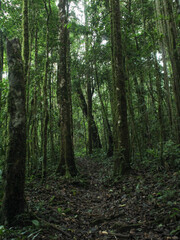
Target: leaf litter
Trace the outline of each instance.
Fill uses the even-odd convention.
[[[170,172],[134,171],[128,176],[117,180],[112,180],[111,175],[113,162],[109,162],[108,165],[103,162],[89,158],[79,158],[77,163],[80,170],[81,176],[76,178],[64,178],[56,176],[48,177],[45,183],[39,184],[36,182],[27,185],[26,192],[27,200],[30,211],[34,213],[35,218],[34,222],[41,230],[35,239],[43,239],[47,240],[56,239],[61,240],[101,239],[105,240],[107,239],[162,240],[180,240],[180,172]]]

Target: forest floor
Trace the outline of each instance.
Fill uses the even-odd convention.
[[[29,232],[24,233],[26,237],[17,239],[42,239],[49,240],[53,239],[62,240],[104,239],[129,239],[136,240],[140,239],[165,240],[175,240],[180,239],[180,176],[179,172],[165,171],[167,172],[135,171],[127,177],[114,181],[111,179],[112,169],[112,164],[111,160],[105,162],[101,160],[88,158],[79,158],[77,162],[78,167],[82,176],[75,178],[61,178],[53,176],[49,177],[44,184],[37,183],[35,179],[27,184],[26,192],[26,196],[30,210],[34,213],[34,220],[32,221],[34,228]]]

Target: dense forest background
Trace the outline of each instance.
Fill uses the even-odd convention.
[[[122,66],[124,66],[127,104],[127,119],[129,135],[129,150],[132,164],[150,164],[163,165],[178,166],[180,136],[179,129],[180,114],[179,51],[179,1],[129,1],[120,3],[121,7],[121,17],[120,22],[121,26],[123,61]],[[8,69],[5,42],[6,38],[11,39],[15,37],[19,38],[25,49],[24,59],[27,63],[26,90],[27,138],[27,164],[29,173],[41,168],[44,156],[43,141],[46,141],[46,155],[48,165],[56,165],[59,159],[60,147],[60,112],[57,75],[59,63],[59,53],[61,49],[59,33],[61,26],[62,20],[58,18],[58,7],[56,1],[29,1],[26,22],[22,20],[22,1],[1,1],[1,8],[1,81],[1,135],[0,133],[1,166],[5,159],[8,142],[8,109],[7,105],[8,87]],[[115,117],[116,107],[115,92],[113,79],[112,64],[112,45],[111,12],[109,1],[98,2],[94,1],[70,1],[66,7],[65,12],[66,18],[64,22],[68,39],[66,43],[66,49],[67,53],[62,61],[68,61],[69,67],[68,73],[72,83],[69,91],[72,96],[73,140],[75,155],[78,156],[89,153],[94,149],[101,147],[106,152],[112,155],[112,135],[114,135],[114,142],[116,142]],[[90,124],[91,131],[87,129]],[[25,35],[23,43],[23,31]]]
[[[5,191],[1,189],[2,203],[2,210],[5,221],[11,225],[14,221],[14,217],[23,212],[25,208],[24,197],[25,167],[27,179],[39,176],[42,184],[52,172],[58,176],[77,176],[81,170],[76,165],[76,160],[85,156],[105,157],[113,163],[112,176],[117,177],[131,173],[132,169],[137,170],[180,171],[180,33],[180,0],[129,0],[125,1],[111,0],[58,0],[0,0],[0,180],[5,179]],[[13,195],[13,209],[7,209]]]

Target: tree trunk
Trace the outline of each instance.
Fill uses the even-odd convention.
[[[5,192],[2,206],[4,222],[11,226],[17,224],[16,217],[24,212],[25,206],[24,190],[25,180],[25,170],[26,148],[26,123],[25,100],[25,83],[23,71],[23,65],[21,55],[21,50],[20,43],[18,39],[14,39],[7,42],[7,51],[9,74],[9,95],[8,110],[10,115],[9,126],[9,146],[6,165],[7,163],[6,181]]]
[[[98,94],[100,101],[102,109],[103,116],[106,128],[108,143],[107,156],[110,157],[113,155],[113,136],[110,125],[108,118],[108,115],[104,104],[100,90],[100,86],[98,74],[96,62],[96,56],[95,56],[94,57],[95,62],[94,60],[95,72],[95,77],[97,84],[97,88]],[[94,52],[94,56],[95,54]]]
[[[117,103],[116,107],[116,124],[117,128],[116,129],[118,134],[117,139],[118,142],[114,145],[118,147],[114,149],[116,155],[114,167],[114,175],[119,175],[128,173],[130,169],[130,153],[129,134],[127,118],[127,114],[126,91],[126,85],[125,87],[126,78],[123,57],[123,52],[121,36],[120,15],[120,11],[119,0],[111,0],[111,9],[112,13],[111,14],[113,27],[112,28],[113,32],[112,32],[113,58],[114,59],[113,64],[114,64],[113,68],[115,79],[115,96]]]
[[[166,38],[162,38],[162,42],[160,39],[159,43],[161,48],[162,56],[163,65],[164,77],[164,85],[166,97],[165,98],[168,110],[169,121],[171,130],[172,130],[173,121],[172,110],[171,96],[170,95],[169,82],[167,66],[167,52],[165,46],[166,46],[165,39]],[[163,22],[161,17],[160,19],[161,13],[161,6],[159,0],[156,0],[155,2],[155,6],[157,15],[157,19],[159,19],[157,23],[157,28],[159,32],[160,36],[161,35],[164,33],[163,28]]]
[[[180,52],[179,54],[180,50],[178,43],[178,39],[176,26],[173,14],[172,8],[172,4],[171,0],[167,0],[163,1],[165,20],[167,32],[168,33],[167,36],[168,36],[167,41],[168,49],[171,63],[172,67],[174,83],[174,92],[176,104],[177,114],[177,125],[178,139],[178,143],[180,143]]]
[[[88,130],[88,150],[89,154],[92,154],[92,119],[92,85],[90,75],[90,69],[88,56],[89,50],[89,44],[88,29],[88,20],[87,5],[86,1],[88,0],[84,0],[84,5],[85,21],[85,25],[87,29],[86,31],[85,40],[85,46],[86,64],[86,70],[85,76],[86,74],[87,90],[87,112]]]
[[[1,30],[0,31],[0,85],[2,81],[3,71],[3,63],[4,49],[3,38],[3,34]],[[1,88],[0,91],[0,112],[1,110],[1,103],[2,105],[1,100]],[[1,11],[1,7],[0,9]]]
[[[58,102],[60,110],[60,128],[61,132],[60,141],[60,162],[57,171],[63,176],[66,172],[66,166],[67,166],[69,173],[73,176],[77,175],[77,171],[74,158],[74,154],[72,138],[71,117],[71,111],[69,91],[68,86],[69,88],[68,71],[68,43],[69,43],[67,33],[67,13],[66,11],[67,1],[63,0],[59,2],[60,27],[60,48],[59,55],[60,57],[58,71],[58,76],[57,85],[58,83],[57,92]]]
[[[79,80],[76,84],[76,92],[78,96],[80,104],[80,106],[84,115],[86,118],[86,120],[88,116],[87,115],[87,104],[81,88],[81,86]],[[95,122],[94,117],[92,114],[92,147],[95,148],[102,148],[102,147],[98,131],[98,129]]]
[[[47,87],[48,79],[49,61],[49,22],[51,13],[51,9],[50,0],[49,0],[48,5],[48,7],[46,2],[44,2],[47,16],[46,25],[46,53],[45,68],[45,72],[43,86],[43,100],[44,104],[43,115],[44,122],[43,123],[43,140],[42,138],[43,144],[43,159],[42,174],[42,178],[44,179],[46,178],[47,170],[47,141],[48,135],[47,137],[48,123],[48,104]]]

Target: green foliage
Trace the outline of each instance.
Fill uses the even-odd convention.
[[[180,169],[180,146],[179,144],[175,144],[172,140],[168,140],[170,141],[167,141],[164,145],[163,157],[164,159],[168,164],[171,168]]]
[[[163,152],[162,156],[164,163],[165,161],[165,166],[163,166],[167,169],[174,169],[179,170],[180,168],[180,148],[179,144],[174,143],[171,139],[163,144]],[[159,145],[158,147],[154,148],[150,148],[146,150],[146,156],[145,156],[143,161],[142,164],[143,165],[147,167],[151,167],[153,169],[157,169],[159,168],[161,164],[160,159],[161,153],[161,149]]]
[[[38,220],[32,220],[32,224],[36,227],[39,228],[40,224]]]
[[[4,225],[0,226],[0,239],[4,239],[19,240],[25,240],[30,239],[28,240],[33,240],[37,239],[37,238],[41,231],[41,229],[36,229],[40,226],[35,226],[37,225],[33,224],[35,227],[36,228],[29,226],[23,228],[17,229],[19,228],[10,228],[8,229],[3,226]],[[32,220],[35,221],[37,220]]]
[[[180,233],[180,227],[179,225],[176,229],[172,230],[170,234],[172,235],[176,235]]]

